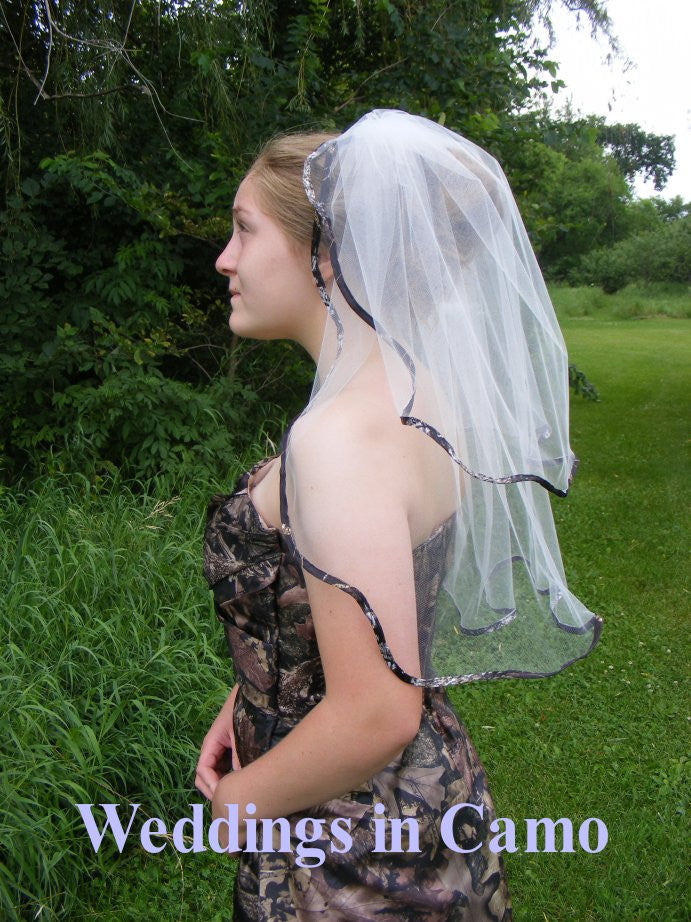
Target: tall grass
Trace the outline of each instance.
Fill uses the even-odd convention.
[[[190,800],[203,800],[194,789],[194,768],[201,739],[232,684],[232,676],[200,570],[200,541],[207,488],[189,486],[182,495],[146,496],[112,480],[95,489],[79,478],[53,478],[24,493],[5,492],[0,496],[3,599],[2,717],[3,763],[0,787],[4,807],[2,842],[7,846],[0,879],[0,897],[4,918],[40,913],[42,919],[74,908],[80,881],[110,868],[118,853],[106,845],[95,857],[74,803],[137,802],[152,816],[183,815]]]
[[[568,498],[553,502],[570,588],[606,620],[600,647],[586,660],[548,680],[484,683],[453,690],[453,699],[486,765],[500,815],[515,819],[519,852],[505,856],[518,922],[679,921],[688,918],[683,871],[687,720],[684,663],[688,661],[687,589],[682,582],[689,534],[680,510],[687,489],[688,323],[668,318],[631,322],[596,315],[561,315],[571,359],[599,389],[599,404],[572,397],[572,445],[582,461]],[[74,802],[138,802],[147,814],[178,819],[202,796],[192,786],[200,742],[232,683],[229,663],[201,574],[201,542],[205,504],[216,485],[188,483],[175,492],[161,484],[149,494],[112,480],[93,485],[82,478],[55,476],[26,490],[0,493],[0,582],[5,646],[0,667],[3,758],[0,788],[3,804],[0,897],[1,917],[84,920],[229,920],[232,861],[216,855],[150,855],[133,843],[120,855],[110,843],[94,855]],[[602,818],[609,828],[610,842],[600,854],[525,854],[524,817]]]
[[[659,318],[691,319],[691,287],[682,283],[639,282],[630,284],[613,294],[607,294],[599,288],[589,285],[572,287],[562,284],[550,284],[549,290],[560,321],[567,321],[571,318],[591,317],[595,319],[624,320]]]

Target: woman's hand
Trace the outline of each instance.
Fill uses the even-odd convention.
[[[207,798],[211,801],[219,781],[229,770],[237,770],[241,767],[237,757],[233,726],[233,712],[239,684],[235,684],[227,699],[203,740],[196,769],[195,786]]]

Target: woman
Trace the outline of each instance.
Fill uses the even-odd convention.
[[[244,474],[229,497],[216,497],[210,507],[204,562],[239,680],[203,742],[195,781],[219,818],[237,803],[240,817],[276,819],[274,840],[242,850],[236,888],[235,919],[509,920],[511,912],[501,858],[489,848],[494,809],[477,754],[445,697],[444,686],[488,677],[549,675],[590,651],[600,623],[566,588],[545,488],[564,496],[576,462],[568,446],[568,398],[563,341],[508,186],[495,161],[469,142],[430,121],[400,112],[377,110],[339,136],[293,135],[269,143],[237,190],[231,240],[216,265],[229,280],[232,331],[258,339],[289,338],[302,344],[317,365],[310,403],[285,432],[281,452]],[[307,817],[326,821],[316,835],[323,859],[300,860]],[[406,820],[399,843],[391,833],[392,821]],[[289,827],[291,842],[280,841],[281,817]],[[234,772],[221,770],[230,748]]]

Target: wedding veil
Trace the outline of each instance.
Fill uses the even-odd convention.
[[[310,401],[284,435],[281,475],[281,526],[292,553],[306,571],[352,595],[371,623],[384,658],[402,680],[435,688],[484,678],[549,676],[590,652],[599,637],[601,622],[567,588],[549,496],[566,497],[578,461],[569,447],[567,353],[551,302],[508,183],[496,160],[472,142],[428,119],[393,110],[375,110],[309,155],[304,166],[304,187],[317,215],[312,266],[328,315]],[[386,470],[364,470],[354,464],[353,475],[331,483],[323,443],[335,407],[360,379],[374,356],[384,366],[387,392],[364,393],[398,423],[416,428],[434,444],[435,462],[429,468],[423,500],[445,515],[421,546],[403,528],[406,550],[391,561],[378,511],[361,488],[363,476],[386,477]],[[335,280],[329,292],[318,270],[319,242],[327,243]],[[417,626],[417,656],[402,653],[401,620]],[[406,603],[398,589],[401,565],[414,575],[414,594]],[[385,576],[394,565],[397,584]]]

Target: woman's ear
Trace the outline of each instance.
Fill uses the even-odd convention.
[[[326,285],[330,285],[332,283],[334,275],[332,266],[329,254],[328,247],[322,245],[319,249],[319,270]]]

